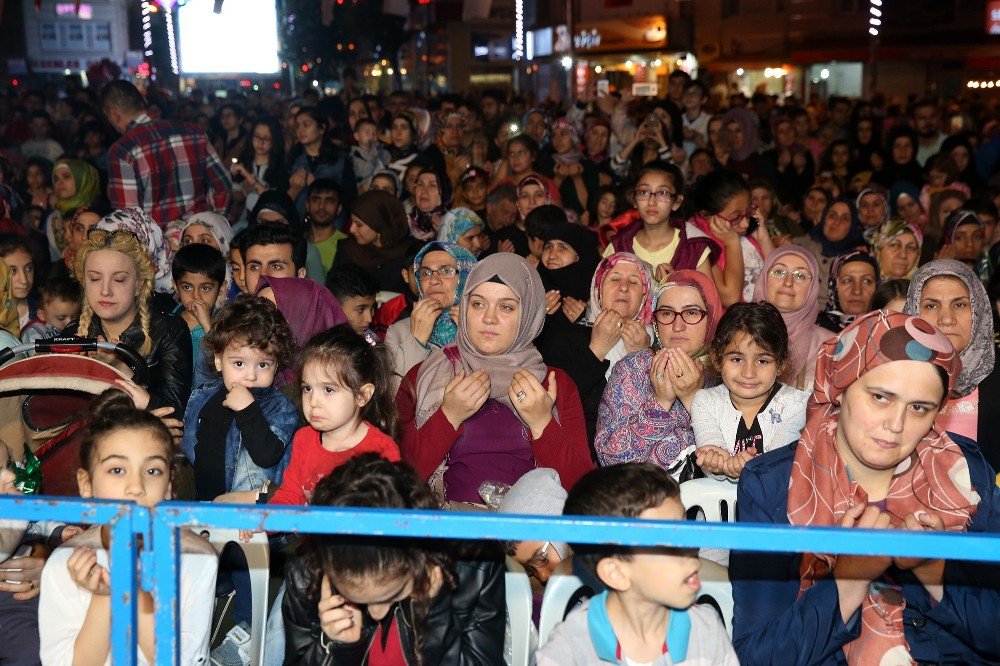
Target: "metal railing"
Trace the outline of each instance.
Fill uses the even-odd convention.
[[[155,596],[156,666],[168,666],[178,663],[178,595],[179,549],[178,528],[202,526],[233,529],[264,528],[270,531],[422,538],[531,540],[639,546],[706,547],[775,552],[821,552],[862,555],[883,555],[1000,562],[1000,535],[778,526],[731,523],[681,522],[591,518],[518,516],[501,514],[314,507],[239,506],[207,503],[167,502],[147,511],[130,503],[33,497],[0,497],[0,518],[36,521],[42,520],[111,525],[111,562],[112,660],[117,664],[136,663],[135,619],[138,585]],[[141,563],[142,577],[137,579],[136,559]]]

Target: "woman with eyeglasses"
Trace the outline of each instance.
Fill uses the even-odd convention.
[[[781,314],[788,331],[790,351],[789,359],[779,379],[782,383],[807,391],[812,385],[815,369],[816,354],[822,342],[829,338],[831,333],[815,323],[819,313],[819,269],[815,258],[809,251],[795,245],[779,247],[765,260],[761,279],[757,283],[753,297],[755,301],[765,300],[775,306]]]
[[[691,222],[724,249],[716,264],[712,265],[712,276],[716,283],[723,305],[727,307],[737,302],[749,300],[762,269],[764,258],[775,248],[765,227],[761,225],[757,208],[752,202],[752,194],[748,183],[737,172],[721,169],[708,174],[697,183],[692,196],[696,210]]]
[[[609,225],[614,230],[611,242],[605,250],[604,257],[620,251],[633,253],[652,267],[655,279],[660,282],[675,270],[694,269],[711,278],[713,264],[718,260],[720,249],[719,245],[691,223],[684,222],[677,214],[683,201],[684,178],[679,168],[666,162],[654,161],[645,165],[640,171],[633,194],[634,209],[614,219]]]
[[[409,317],[399,319],[386,330],[385,343],[392,353],[394,364],[394,381],[397,388],[399,382],[411,368],[425,360],[432,352],[453,343],[457,332],[458,306],[468,276],[476,262],[475,256],[463,247],[451,242],[433,241],[424,246],[414,258],[413,268],[418,294]]]
[[[863,230],[854,201],[847,197],[840,197],[828,203],[821,216],[819,224],[812,229],[808,235],[794,239],[795,243],[810,252],[816,260],[817,270],[814,274],[820,285],[827,285],[832,264],[836,257],[847,251],[866,247]],[[825,300],[825,294],[817,293],[817,297],[823,296]]]
[[[653,346],[630,354],[614,365],[599,409],[595,447],[599,463],[604,466],[626,462],[652,462],[668,470],[679,480],[690,478],[694,468],[695,438],[690,415],[690,409],[697,391],[706,385],[706,357],[723,309],[715,283],[707,276],[695,270],[680,270],[671,274],[655,293],[653,300],[653,327],[655,338]]]

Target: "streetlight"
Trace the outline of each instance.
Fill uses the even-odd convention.
[[[565,70],[570,70],[573,65],[573,61],[571,57],[567,55],[561,59],[561,63]]]

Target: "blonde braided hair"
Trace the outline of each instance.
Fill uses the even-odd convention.
[[[77,252],[75,264],[75,271],[82,283],[84,279],[86,261],[91,253],[102,250],[113,250],[128,256],[136,267],[138,284],[137,305],[144,341],[138,352],[145,357],[152,351],[151,326],[151,313],[149,307],[149,301],[154,285],[154,272],[151,261],[146,250],[132,233],[125,231],[107,231],[98,229],[91,232],[87,240]],[[84,298],[77,332],[83,336],[89,335],[90,327],[94,314],[89,302]]]

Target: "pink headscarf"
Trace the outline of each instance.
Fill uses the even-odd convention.
[[[270,287],[274,293],[276,306],[285,318],[291,329],[297,346],[301,349],[312,336],[340,324],[347,323],[348,319],[338,301],[328,289],[307,278],[280,278],[264,276],[260,278],[255,295],[259,295],[264,288]]]
[[[775,264],[787,255],[793,254],[800,258],[807,264],[809,272],[813,277],[802,305],[793,311],[781,313],[787,329],[791,353],[790,358],[790,367],[786,376],[797,376],[807,362],[812,352],[813,335],[819,311],[819,266],[812,253],[798,246],[788,245],[776,249],[765,259],[760,279],[756,283],[753,296],[753,301],[766,301],[766,286],[768,274]]]
[[[622,263],[629,263],[638,267],[642,276],[643,292],[642,303],[634,319],[645,325],[649,325],[652,321],[652,292],[655,284],[648,265],[635,255],[627,252],[620,252],[609,255],[601,261],[596,270],[591,285],[591,294],[585,317],[586,322],[593,324],[604,309],[601,299],[601,289],[604,279],[615,266]]]

